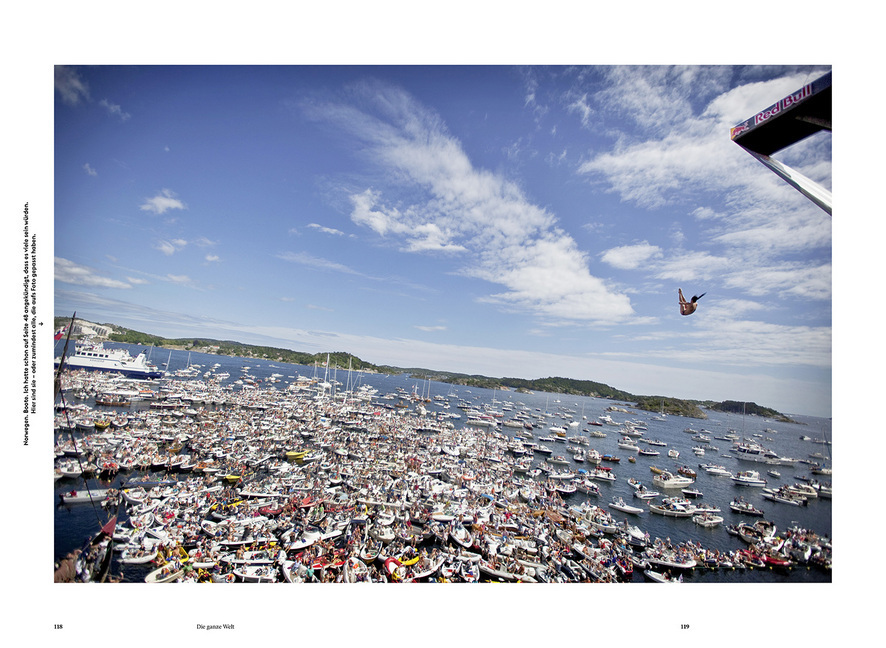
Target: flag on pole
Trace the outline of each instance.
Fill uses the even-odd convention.
[[[67,329],[67,325],[63,326],[55,332],[54,337],[54,341],[58,341],[59,340],[64,336]]]

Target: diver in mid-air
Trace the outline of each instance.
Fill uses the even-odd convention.
[[[695,312],[697,308],[697,301],[707,293],[696,296],[693,296],[690,301],[686,300],[682,292],[682,289],[678,289],[680,310],[680,314],[686,316]]]

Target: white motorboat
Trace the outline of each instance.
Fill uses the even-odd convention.
[[[390,527],[372,526],[368,532],[373,539],[378,540],[385,544],[391,543],[396,537],[394,532]]]
[[[148,539],[144,544],[132,545],[124,549],[119,558],[120,562],[126,564],[144,564],[152,561],[157,557],[159,549],[160,542]]]
[[[649,569],[643,571],[644,576],[653,582],[664,583],[679,583],[683,582],[681,576],[676,577],[672,577],[665,573],[656,571]]]
[[[693,516],[693,522],[698,525],[704,527],[713,527],[723,523],[724,519],[723,517],[710,512],[704,511],[706,512],[699,513]]]
[[[610,508],[627,513],[638,515],[644,512],[642,508],[629,505],[624,502],[623,498],[617,496],[609,505]]]
[[[312,527],[305,530],[287,545],[288,549],[294,552],[298,552],[311,546],[319,540],[320,540],[321,534],[320,530],[314,527]]]
[[[469,549],[473,544],[473,538],[471,533],[466,529],[464,525],[455,523],[449,531],[449,537],[459,545],[467,549]]]
[[[630,438],[624,438],[617,443],[617,447],[623,449],[629,450],[635,452],[639,452],[640,448],[634,440]]]
[[[598,486],[591,480],[586,478],[579,481],[575,483],[576,489],[581,492],[585,494],[591,495],[595,495],[599,496],[601,494]]]
[[[592,449],[587,451],[585,457],[586,461],[595,464],[600,464],[602,460],[602,455],[596,449]]]
[[[120,373],[129,378],[149,379],[162,377],[163,373],[154,365],[147,361],[147,354],[143,351],[133,358],[126,349],[105,349],[102,343],[89,343],[77,346],[75,352],[65,357],[65,366],[69,369],[84,369]],[[55,365],[57,369],[61,359],[56,357]]]
[[[645,558],[650,565],[655,565],[669,569],[691,569],[697,565],[697,561],[692,558],[678,555],[674,552],[656,553],[651,553],[646,552]]]
[[[766,485],[766,480],[762,479],[757,471],[748,470],[746,471],[740,471],[732,477],[733,482],[737,485],[756,487],[762,487]]]
[[[63,477],[70,478],[78,478],[82,473],[82,469],[76,459],[69,459],[58,462],[57,467]]]
[[[641,486],[634,491],[634,497],[639,499],[646,500],[650,500],[655,498],[662,494],[658,491],[650,490],[645,487]]]
[[[591,470],[587,473],[587,477],[591,479],[607,481],[614,482],[616,479],[615,475],[608,469],[604,468],[599,468]]]
[[[574,483],[561,481],[559,482],[553,482],[554,486],[554,490],[562,496],[567,496],[572,494],[576,492],[577,487]]]
[[[791,494],[796,495],[810,499],[816,499],[818,496],[818,491],[812,486],[808,484],[795,484],[784,489]]]
[[[421,558],[419,562],[414,568],[413,576],[415,581],[426,578],[436,573],[441,567],[446,559],[446,555],[442,554],[433,561],[425,557]]]
[[[650,511],[666,517],[692,517],[696,512],[696,507],[690,502],[682,498],[666,498],[660,504],[650,503]]]
[[[107,498],[112,489],[95,489],[88,491],[87,490],[79,491],[74,490],[58,495],[63,503],[68,504],[91,502],[100,502]]]
[[[167,563],[148,573],[144,580],[147,583],[165,583],[174,581],[183,575],[183,569],[173,563]]]
[[[660,488],[664,488],[668,489],[675,488],[684,488],[690,486],[694,483],[694,479],[680,475],[676,475],[668,471],[662,471],[661,473],[657,474],[653,477],[653,484]]]
[[[733,477],[732,473],[726,470],[724,466],[715,464],[699,464],[699,467],[703,469],[706,473],[715,476]]]
[[[730,504],[730,509],[734,512],[740,514],[745,514],[760,517],[764,516],[764,512],[743,499],[739,497],[734,499]]]
[[[808,504],[808,502],[805,497],[789,493],[783,488],[783,487],[777,490],[764,488],[763,490],[762,497],[768,500],[795,506],[804,506]]]
[[[275,565],[253,564],[239,566],[233,570],[234,575],[245,582],[276,582],[278,574],[278,569]]]

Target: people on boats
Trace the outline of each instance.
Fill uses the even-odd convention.
[[[467,567],[480,553],[485,563],[511,575],[543,580],[534,570],[546,571],[549,581],[609,581],[624,578],[623,551],[630,551],[638,536],[645,537],[645,545],[651,545],[649,533],[633,527],[630,537],[615,528],[621,526],[604,509],[569,507],[555,490],[523,503],[517,499],[517,490],[493,470],[484,473],[483,459],[467,458],[459,461],[457,474],[463,474],[469,465],[478,481],[488,476],[489,500],[469,494],[467,488],[429,492],[430,476],[421,476],[418,469],[408,473],[401,465],[380,471],[332,456],[327,461],[300,465],[300,480],[279,491],[282,503],[272,514],[277,532],[262,525],[245,524],[263,516],[262,509],[246,505],[238,492],[247,489],[257,492],[277,488],[277,479],[269,469],[246,473],[248,465],[240,462],[235,467],[245,474],[239,483],[205,495],[197,493],[215,482],[207,476],[195,478],[192,491],[183,480],[173,493],[158,487],[151,497],[163,502],[155,513],[165,532],[181,538],[186,526],[204,532],[194,558],[206,557],[214,543],[227,539],[243,543],[223,550],[246,559],[259,558],[258,551],[272,549],[263,558],[277,557],[277,565],[265,567],[261,582],[297,576],[298,570],[289,565],[287,574],[276,573],[289,556],[305,568],[302,580],[316,582],[348,580],[340,568],[364,543],[382,508],[395,534],[394,544],[386,545],[385,555],[416,557],[411,570],[386,574],[367,563],[367,572],[354,574],[350,580],[411,581],[414,575],[443,561],[440,552],[454,554],[449,567],[464,563],[464,569],[446,569],[440,580],[482,580],[483,576]],[[437,502],[456,518],[447,524],[453,532],[471,528],[475,546],[466,551],[441,535],[421,535],[421,527],[429,532],[438,524],[427,519],[436,508],[431,502]],[[290,547],[309,523],[327,532],[335,532],[338,523],[354,516],[354,521],[340,536],[322,539],[297,555]],[[675,560],[717,564],[717,552],[705,551],[698,542],[675,543],[670,555]],[[389,456],[411,453],[425,455],[423,446],[412,443],[410,433],[382,445]],[[173,539],[162,555],[181,562],[172,564],[185,569],[184,555],[177,552],[184,543]],[[197,507],[201,504],[214,515],[230,515],[229,521],[200,525],[202,516]],[[213,581],[234,580],[228,565],[210,568]],[[356,507],[348,491],[377,493],[372,504],[361,503]],[[264,452],[274,452],[275,446],[260,436],[257,428],[253,444]],[[375,422],[377,434],[397,435],[397,425]],[[348,472],[351,487],[334,491],[327,486],[339,486],[340,475]],[[142,530],[136,546],[144,541],[146,525],[131,523],[132,531]],[[430,565],[422,542],[436,543]],[[415,437],[435,448],[440,442],[428,436]],[[207,577],[205,572],[179,576],[184,580]],[[408,489],[427,498],[418,501],[406,496]],[[146,547],[139,547],[131,556],[149,555]],[[212,418],[208,414],[202,431],[213,428]],[[436,455],[428,453],[429,463],[437,464]],[[640,493],[648,490],[632,478]],[[359,442],[348,450],[362,452]],[[235,451],[247,442],[236,440]],[[323,434],[333,440],[334,429]],[[219,474],[231,474],[227,465]]]
[[[697,303],[700,298],[706,294],[705,292],[697,296],[693,296],[688,302],[682,293],[682,289],[678,289],[680,312],[681,315],[686,316],[690,315],[697,310]]]

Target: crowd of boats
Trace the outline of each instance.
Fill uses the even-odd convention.
[[[141,566],[145,582],[391,582],[428,581],[615,582],[633,579],[636,572],[655,582],[679,582],[686,570],[808,566],[830,570],[831,540],[801,528],[776,529],[757,508],[737,496],[730,504],[731,511],[756,519],[725,527],[746,545],[735,551],[713,550],[694,542],[655,538],[611,511],[634,516],[647,510],[618,498],[601,506],[599,482],[615,479],[606,457],[589,447],[588,439],[609,423],[602,416],[589,436],[571,435],[569,427],[551,428],[536,437],[525,419],[511,417],[509,427],[519,428],[512,438],[501,431],[502,419],[488,412],[464,410],[469,424],[458,428],[450,417],[429,414],[425,399],[413,395],[413,408],[381,407],[374,388],[360,388],[334,395],[325,381],[296,379],[284,390],[246,383],[237,390],[226,388],[208,372],[202,379],[189,377],[149,384],[126,381],[103,373],[76,370],[63,375],[64,405],[56,412],[56,480],[94,476],[119,482],[117,488],[82,486],[59,494],[62,505],[97,505],[116,515],[116,525],[105,525],[82,550],[58,562],[60,580],[91,580],[108,572],[111,554],[121,566]],[[630,479],[636,502],[658,515],[689,518],[702,527],[724,524],[721,510],[698,500],[693,469],[659,470],[654,468],[650,486]],[[817,483],[766,489],[768,499],[797,505],[814,497],[830,497],[830,486]],[[699,464],[699,468],[752,488],[767,485],[755,470],[732,474],[716,464]],[[542,439],[558,442],[590,469],[578,472]],[[623,429],[625,444],[635,446],[643,432],[639,424]],[[576,491],[597,496],[568,505]],[[128,409],[140,400],[148,406]]]

